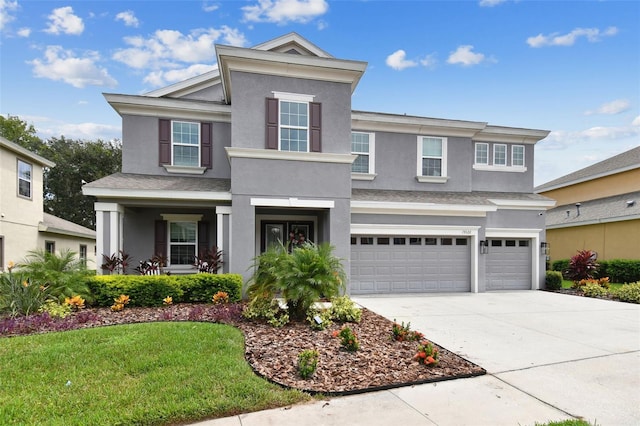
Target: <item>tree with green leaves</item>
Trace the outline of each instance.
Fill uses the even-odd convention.
[[[46,147],[45,143],[37,136],[34,126],[20,119],[19,117],[7,115],[8,117],[0,116],[0,135],[4,137],[8,140],[17,144],[31,151],[41,155]]]

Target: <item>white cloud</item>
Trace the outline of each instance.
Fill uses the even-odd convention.
[[[52,12],[49,16],[49,27],[43,31],[56,35],[61,33],[73,35],[80,35],[84,30],[84,24],[81,18],[73,13],[73,8],[69,6],[55,9]]]
[[[63,136],[67,138],[94,141],[99,139],[107,141],[117,139],[121,139],[121,126],[115,125],[88,122],[82,123],[69,123],[45,116],[38,116],[26,114],[17,114],[20,118],[30,124],[33,124],[39,137],[45,139]]]
[[[608,141],[618,141],[627,139],[640,137],[640,117],[636,117],[630,126],[615,126],[611,127],[597,126],[582,130],[569,132],[561,130],[556,131],[552,131],[542,144],[545,150],[558,150],[565,149],[574,145],[585,143],[591,141],[597,142]]]
[[[328,10],[329,6],[326,0],[258,0],[257,4],[250,6],[245,6],[241,8],[244,14],[244,20],[250,22],[269,22],[281,24],[285,24],[289,22],[306,23],[319,16],[324,15]]]
[[[485,61],[485,55],[480,53],[475,53],[471,51],[475,48],[471,45],[463,45],[458,47],[456,51],[452,52],[447,60],[448,64],[459,64],[465,66],[469,66],[476,65],[484,61]]]
[[[632,122],[632,126],[640,126],[640,116],[637,116]]]
[[[26,38],[30,36],[31,32],[31,29],[26,27],[24,28],[20,28],[17,33],[18,36]]]
[[[386,59],[386,64],[393,69],[398,70],[403,70],[407,68],[417,66],[417,63],[415,61],[406,59],[406,53],[404,50],[400,49],[390,55]]]
[[[245,46],[247,41],[244,35],[236,29],[224,26],[220,29],[197,29],[186,35],[174,30],[157,30],[152,37],[146,39],[140,36],[132,37],[127,37],[123,40],[131,47],[114,52],[112,58],[134,68],[141,69],[177,68],[176,62],[189,63],[214,62],[215,56],[215,43],[221,39],[227,44],[238,46]]]
[[[609,115],[613,115],[621,113],[626,111],[630,109],[630,102],[625,99],[619,99],[601,105],[599,108],[594,111],[586,111],[584,115],[602,114]]]
[[[437,64],[436,54],[429,54],[422,59],[420,60],[420,64],[425,67],[431,69],[435,68]]]
[[[204,2],[203,6],[203,10],[206,12],[212,12],[218,9],[219,9],[219,5],[213,4],[209,4],[206,2]]]
[[[153,71],[146,76],[143,81],[154,86],[161,86],[185,80],[192,77],[203,74],[217,68],[217,66],[206,65],[202,64],[195,64],[185,68],[166,71],[161,70]]]
[[[498,5],[507,1],[508,0],[480,0],[479,5],[482,7],[493,7]]]
[[[121,12],[116,15],[115,20],[118,21],[122,21],[126,26],[133,27],[138,27],[139,25],[139,21],[132,10],[128,10],[127,11]]]
[[[562,35],[558,33],[554,33],[546,35],[540,34],[539,35],[527,38],[527,43],[530,47],[537,48],[547,46],[572,46],[580,38],[584,37],[591,43],[599,41],[604,37],[608,37],[616,35],[619,30],[615,27],[610,27],[603,31],[597,28],[577,28],[566,34]]]
[[[4,30],[6,24],[15,20],[15,16],[12,15],[11,12],[15,12],[18,8],[18,4],[17,0],[13,1],[7,0],[0,0],[0,31]]]
[[[87,52],[84,57],[76,57],[73,52],[69,50],[65,50],[60,46],[47,46],[43,59],[36,59],[30,62],[33,67],[34,76],[41,78],[45,78],[57,81],[62,81],[77,88],[83,88],[87,86],[103,86],[114,87],[118,82],[110,76],[107,70],[96,65],[100,58],[96,52]]]

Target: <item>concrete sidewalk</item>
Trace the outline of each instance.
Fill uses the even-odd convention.
[[[355,302],[392,320],[411,322],[411,329],[422,331],[429,339],[485,368],[488,375],[363,394],[202,422],[200,426],[298,425],[530,425],[541,422],[579,417],[602,426],[640,425],[640,306],[630,304],[536,291],[370,297],[354,297]]]

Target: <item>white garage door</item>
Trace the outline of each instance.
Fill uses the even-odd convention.
[[[489,239],[489,251],[486,258],[486,276],[487,290],[497,290],[532,289],[532,265],[531,240],[505,239]]]
[[[468,238],[446,237],[366,236],[352,237],[351,254],[351,293],[356,294],[377,294],[439,292],[470,292],[470,247]]]

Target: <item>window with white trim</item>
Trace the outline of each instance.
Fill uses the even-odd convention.
[[[45,241],[45,252],[52,254],[55,254],[55,241]]]
[[[32,165],[21,160],[17,160],[17,166],[18,174],[17,172],[18,184],[18,195],[22,197],[28,198],[32,198]]]
[[[196,221],[175,221],[169,223],[169,265],[192,265],[195,260],[197,252],[197,234],[198,226]]]
[[[512,148],[512,158],[511,165],[514,167],[524,167],[525,165],[525,147],[522,145],[513,145]]]
[[[475,143],[475,164],[480,165],[488,165],[489,161],[489,147],[488,143]]]
[[[374,157],[375,135],[374,133],[352,132],[351,137],[351,153],[358,156],[352,164],[352,173],[374,174],[375,164]]]
[[[85,267],[87,266],[87,245],[79,245],[79,259],[82,266]]]
[[[200,167],[200,123],[181,121],[172,121],[171,137],[172,149],[172,165],[177,166]]]
[[[418,136],[418,176],[429,177],[446,177],[447,167],[446,155],[447,149],[447,138],[436,137]]]
[[[299,102],[280,100],[279,111],[280,109],[280,151],[308,152],[308,119],[309,115],[308,110],[308,103],[304,102]]]
[[[498,166],[507,166],[507,145],[501,144],[494,144],[493,149],[494,150],[493,154],[493,165]]]

